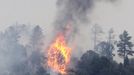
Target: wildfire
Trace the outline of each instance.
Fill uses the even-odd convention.
[[[67,44],[66,39],[65,41],[65,36],[63,34],[59,34],[54,41],[50,46],[48,49],[48,58],[47,63],[50,68],[55,71],[62,74],[66,74],[67,65],[68,65],[70,61],[71,50],[72,49],[68,47]]]

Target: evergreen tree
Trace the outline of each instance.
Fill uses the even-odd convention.
[[[122,34],[119,36],[120,40],[118,41],[117,46],[119,48],[118,53],[119,51],[119,56],[123,57],[124,61],[124,66],[125,66],[129,63],[125,60],[129,60],[127,59],[128,57],[128,55],[133,55],[133,53],[132,49],[133,45],[131,41],[130,42],[131,38],[131,35],[130,37],[127,31],[124,31],[123,34]]]
[[[36,25],[38,26],[35,26],[32,32],[31,39],[31,45],[33,49],[33,51],[37,50],[41,50],[41,46],[43,45],[43,41],[41,40],[43,40],[43,36],[44,36],[41,28],[39,27],[41,26]]]
[[[29,54],[29,71],[31,75],[39,75],[40,70],[43,74],[43,71],[45,74],[45,70],[42,65],[44,62],[44,56],[41,51],[42,51],[43,45],[43,41],[44,37],[41,27],[40,29],[40,25],[39,27],[38,25],[34,27],[32,31],[31,37],[30,41],[31,40],[29,48],[30,51],[31,49],[31,54]]]
[[[3,65],[3,69],[1,70],[0,71],[0,75],[9,75],[9,74],[11,75],[19,75],[17,74],[22,75],[23,75],[28,72],[26,70],[25,68],[26,64],[24,64],[26,59],[27,59],[26,55],[26,51],[25,47],[20,44],[19,41],[20,36],[24,31],[24,29],[25,31],[27,27],[24,26],[26,25],[14,25],[16,26],[11,26],[4,32],[3,33],[0,40],[1,40],[0,47],[0,53],[1,51],[0,58],[1,56],[0,61],[4,62],[1,64],[0,65],[1,68]],[[10,73],[8,74],[6,73]],[[5,74],[2,74],[3,73]]]

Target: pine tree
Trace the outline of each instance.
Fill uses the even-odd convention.
[[[43,40],[44,36],[41,28],[40,29],[40,25],[39,27],[38,25],[34,27],[33,32],[31,36],[31,41],[32,47],[34,51],[36,50],[40,50],[40,49],[43,44]]]
[[[32,42],[30,42],[29,51],[30,49],[29,53],[31,52],[31,54],[29,54],[29,59],[29,63],[28,61],[29,65],[28,63],[30,75],[40,75],[38,73],[42,70],[44,73],[45,71],[45,70],[42,65],[44,62],[43,63],[44,57],[42,53],[41,54],[42,48],[44,43],[43,42],[44,36],[41,28],[39,27],[41,26],[36,25],[38,26],[36,26],[33,28],[30,41]]]
[[[124,61],[124,66],[125,66],[129,63],[125,60],[129,60],[125,58],[128,58],[128,55],[133,55],[133,53],[132,49],[133,45],[131,41],[130,42],[131,38],[131,35],[130,37],[127,31],[124,31],[123,34],[122,34],[119,36],[120,40],[118,41],[117,46],[119,48],[118,53],[119,51],[119,56],[123,57]],[[126,65],[126,63],[127,63],[127,64]]]

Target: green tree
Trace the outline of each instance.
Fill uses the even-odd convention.
[[[119,37],[120,39],[117,43],[117,47],[120,49],[118,50],[119,56],[123,57],[124,61],[124,65],[125,67],[128,63],[128,59],[125,59],[129,56],[127,55],[133,55],[133,53],[132,49],[133,45],[131,41],[130,42],[131,39],[131,35],[130,37],[127,31],[124,31]]]

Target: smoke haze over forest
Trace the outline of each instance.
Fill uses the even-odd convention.
[[[52,45],[58,33],[62,33],[65,38],[66,44],[72,49],[70,61],[69,68],[67,67],[67,71],[75,73],[76,74],[68,74],[71,75],[84,75],[82,74],[89,75],[108,75],[105,73],[114,73],[117,75],[121,72],[126,74],[133,75],[134,67],[129,65],[134,64],[133,56],[127,56],[129,55],[133,55],[134,52],[129,50],[133,50],[134,36],[134,29],[133,31],[134,20],[133,22],[134,17],[133,13],[134,13],[133,5],[134,1],[130,0],[18,0],[14,0],[10,1],[6,0],[0,0],[0,45],[0,75],[54,75],[58,75],[58,73],[54,74],[51,71],[48,67],[47,59],[48,51],[48,47]],[[122,40],[124,37],[127,42],[123,40],[123,41],[129,48],[122,49]],[[126,50],[126,54],[122,57],[117,55],[123,55],[121,50]],[[94,68],[94,67],[104,68],[102,70]],[[122,70],[116,71],[122,67],[124,68]],[[102,65],[102,64],[106,63],[106,66]],[[94,71],[99,71],[98,74]],[[67,33],[70,29],[69,35]],[[106,71],[108,70],[113,70],[111,71]],[[63,50],[63,54],[65,54],[64,52]],[[98,60],[98,64],[96,60]],[[86,65],[92,66],[90,67]],[[89,71],[87,72],[83,70]],[[70,68],[71,64],[71,70]]]

